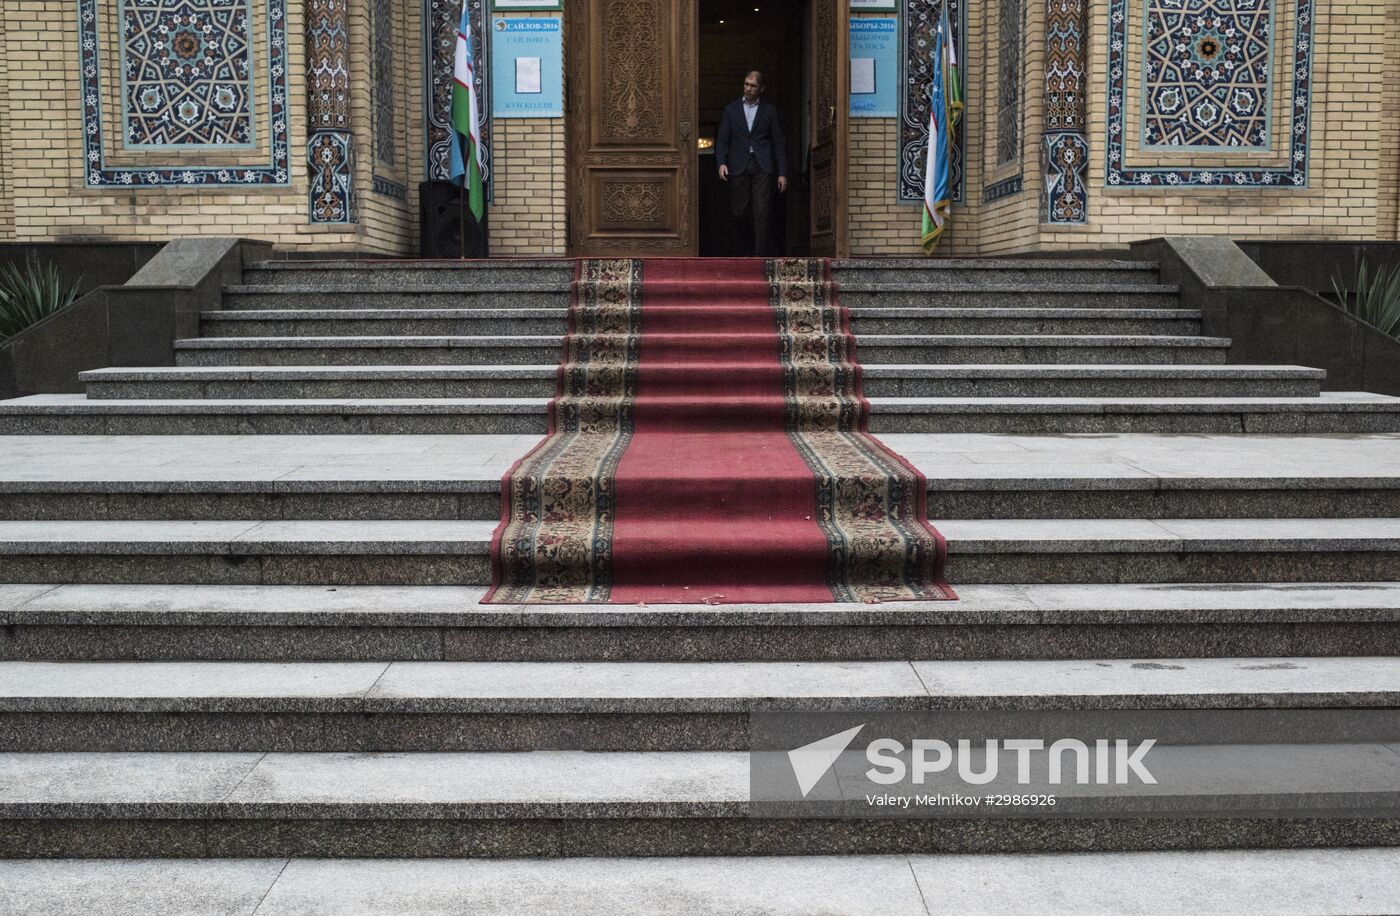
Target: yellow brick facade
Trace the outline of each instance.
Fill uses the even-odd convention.
[[[1382,73],[1381,120],[1379,155],[1380,171],[1378,190],[1377,234],[1387,238],[1400,238],[1400,9],[1393,5],[1386,13],[1387,26],[1384,31],[1384,53]]]
[[[1106,111],[1106,11],[1097,3],[1091,18],[1090,97],[1090,205],[1088,227],[1068,229],[1041,228],[1037,248],[1122,247],[1133,240],[1160,235],[1228,234],[1238,239],[1284,238],[1395,239],[1395,228],[1380,226],[1380,139],[1385,42],[1400,26],[1396,0],[1350,0],[1346,4],[1317,2],[1313,67],[1314,93],[1312,102],[1309,187],[1301,189],[1137,189],[1104,187]],[[1292,0],[1279,1],[1274,19],[1280,31],[1291,37]],[[1281,36],[1275,48],[1275,69],[1288,69],[1287,47]],[[1142,51],[1130,40],[1130,60]],[[1138,87],[1130,80],[1127,95],[1132,100]]]
[[[1165,234],[1227,233],[1239,238],[1395,239],[1400,236],[1400,0],[1317,1],[1308,188],[1124,188],[1105,185],[1108,2],[1090,4],[1088,47],[1088,222],[1081,226],[1051,226],[1041,222],[1045,3],[1027,0],[1022,73],[996,74],[999,2],[970,3],[963,50],[967,88],[965,193],[940,254],[988,255],[1035,250],[1120,247],[1136,239]],[[354,225],[313,226],[307,219],[305,31],[303,0],[289,0],[287,11],[291,178],[286,187],[224,188],[87,188],[84,178],[76,0],[29,0],[0,4],[0,241],[167,238],[192,234],[243,235],[297,248],[411,254],[417,249],[417,186],[423,175],[424,150],[422,4],[395,5],[395,163],[375,163],[371,85],[371,15],[368,0],[350,2],[351,119],[356,151]],[[493,255],[561,256],[567,252],[565,121],[554,119],[498,119],[493,123],[494,200],[490,213]],[[851,119],[849,136],[847,210],[852,255],[918,255],[919,207],[895,202],[896,119]],[[996,162],[996,107],[998,79],[1020,79],[1023,110],[1020,162]],[[1290,40],[1293,0],[1275,0],[1278,46]],[[1023,189],[993,202],[984,201],[984,189],[1020,172]],[[373,190],[375,173],[407,189],[403,201]],[[1134,75],[1143,52],[1130,41],[1128,100],[1139,92]],[[1275,115],[1286,116],[1287,92],[1277,91]],[[1287,53],[1276,48],[1275,69],[1289,67]],[[1211,166],[1217,160],[1197,156],[1192,162]],[[110,17],[118,4],[100,0]]]
[[[497,119],[494,124],[495,184],[489,224],[492,256],[564,256],[566,252],[566,180],[564,123],[562,119]]]
[[[9,86],[8,71],[7,39],[3,19],[0,19],[0,240],[14,238],[14,202],[9,139],[11,132],[9,95],[3,88]]]

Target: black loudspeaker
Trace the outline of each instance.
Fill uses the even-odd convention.
[[[462,190],[449,180],[422,181],[419,188],[420,216],[420,257],[433,259],[486,258],[489,251],[486,221],[477,222],[469,208],[465,208]],[[465,247],[462,243],[462,232],[465,227]],[[465,209],[465,220],[461,217]]]

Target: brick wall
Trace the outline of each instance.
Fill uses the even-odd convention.
[[[1027,96],[1036,59],[1028,55],[1021,75],[1024,117],[1020,162],[999,165],[996,161],[996,113],[997,83],[984,72],[995,69],[980,62],[995,61],[1000,4],[992,2],[968,5],[967,28],[960,54],[964,63],[965,107],[964,198],[953,207],[951,223],[935,249],[935,257],[965,257],[1007,253],[1035,247],[1037,231],[1039,117],[1031,118],[1038,99]],[[923,256],[919,240],[923,211],[918,203],[897,203],[898,119],[852,119],[848,146],[851,202],[850,235],[852,256]],[[987,204],[983,199],[985,186],[1014,176],[1020,172],[1024,190]],[[1034,0],[1027,0],[1027,34],[1038,34],[1036,24],[1044,19]],[[1025,53],[1036,50],[1036,42],[1028,42]]]
[[[937,251],[941,255],[992,255],[1032,249],[1112,248],[1146,237],[1167,234],[1230,234],[1240,238],[1396,239],[1400,234],[1400,0],[1361,0],[1344,4],[1317,3],[1309,187],[1302,189],[1108,188],[1105,181],[1107,3],[1094,4],[1090,25],[1089,223],[1085,226],[1055,227],[1040,224],[1040,201],[1044,184],[1039,162],[1039,141],[1043,130],[1044,2],[1028,0],[1024,99],[1023,192],[987,205],[981,201],[982,188],[1005,175],[995,164],[996,44],[999,3],[969,5],[965,46],[967,109],[967,187],[965,203],[954,208],[952,229]],[[895,120],[853,120],[850,141],[852,254],[915,255],[919,210],[894,203]],[[1288,52],[1294,7],[1291,0],[1276,0],[1278,30],[1275,67],[1289,73]],[[1276,119],[1285,118],[1292,86],[1286,79],[1275,87]],[[1195,157],[1196,165],[1220,165],[1220,159]],[[1139,82],[1129,80],[1128,98],[1141,91]]]
[[[8,7],[0,6],[0,241],[14,240],[14,222],[13,187],[9,149],[10,115],[7,44],[7,31]]]
[[[1041,228],[1041,248],[1116,247],[1136,239],[1167,234],[1229,234],[1237,238],[1327,238],[1350,239],[1396,238],[1393,221],[1382,225],[1377,189],[1381,179],[1381,104],[1387,34],[1394,31],[1395,0],[1350,0],[1345,4],[1317,2],[1309,187],[1303,189],[1105,188],[1106,31],[1108,26],[1106,4],[1095,4],[1091,20],[1090,101],[1090,189],[1089,226],[1071,229]],[[1288,60],[1294,8],[1292,0],[1276,0],[1275,69],[1291,72]],[[1385,169],[1394,169],[1395,154],[1390,152]],[[1280,105],[1292,97],[1288,81]],[[1140,89],[1130,81],[1128,98]],[[1132,53],[1142,53],[1131,40]]]
[[[82,154],[82,118],[79,94],[76,4],[68,0],[35,0],[21,4],[3,3],[6,74],[1,95],[9,107],[0,153],[11,176],[12,231],[8,236],[19,241],[86,239],[161,240],[183,235],[238,235],[263,239],[286,245],[397,251],[398,240],[366,229],[376,225],[375,219],[350,227],[315,227],[307,224],[304,95],[304,31],[301,2],[288,2],[288,91],[291,108],[291,184],[287,187],[245,188],[183,188],[177,187],[85,188]],[[162,152],[162,162],[201,163],[200,153]],[[356,145],[367,150],[368,122],[357,110]],[[362,16],[351,27],[363,31]],[[255,61],[266,53],[255,50]]]
[[[564,120],[559,118],[496,119],[493,125],[495,140],[495,198],[490,210],[490,242],[492,256],[563,256],[566,251],[566,185]]]
[[[1400,0],[1354,0],[1345,4],[1318,1],[1309,188],[1302,189],[1106,188],[1104,158],[1106,92],[1107,2],[1095,3],[1091,16],[1089,222],[1085,227],[1048,227],[1039,223],[1043,1],[1027,0],[1021,192],[991,203],[983,202],[983,188],[1011,173],[995,162],[996,28],[1000,3],[971,4],[964,53],[968,99],[966,193],[939,254],[986,255],[1033,249],[1113,247],[1150,235],[1227,232],[1241,238],[1304,237],[1395,239],[1400,235]],[[290,246],[408,253],[416,249],[416,185],[422,173],[421,12],[418,4],[402,4],[396,30],[396,65],[402,84],[398,150],[409,199],[401,201],[372,192],[369,0],[352,0],[351,34],[359,223],[349,227],[320,227],[307,224],[302,3],[288,3],[292,165],[291,186],[271,188],[85,188],[75,3],[70,0],[29,0],[0,7],[0,239],[160,239],[189,234],[246,235]],[[565,128],[563,119],[495,120],[495,199],[492,211],[493,252],[500,255],[560,255],[566,248]],[[851,250],[856,255],[917,255],[919,206],[895,203],[896,119],[852,119],[849,150]],[[1294,0],[1277,0],[1277,67],[1284,67]],[[1286,81],[1276,86],[1277,105],[1287,105]]]
[[[1388,6],[1384,38],[1382,115],[1379,150],[1380,173],[1378,185],[1377,235],[1386,238],[1400,238],[1400,0],[1391,0]]]
[[[565,118],[494,118],[492,124],[493,136],[494,194],[489,213],[490,248],[493,257],[563,257],[567,252],[566,135]],[[514,13],[510,15],[536,18],[555,16],[563,19],[567,12]],[[563,31],[567,61],[567,25],[566,21]]]

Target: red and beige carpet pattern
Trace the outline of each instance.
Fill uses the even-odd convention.
[[[942,578],[945,541],[927,522],[925,478],[867,433],[868,413],[847,312],[838,302],[828,262],[820,260],[620,259],[579,261],[555,397],[549,407],[549,434],[502,480],[503,516],[492,543],[493,587],[484,600],[495,603],[597,603],[874,602],[955,597]]]

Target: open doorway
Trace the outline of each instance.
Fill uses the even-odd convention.
[[[782,256],[804,256],[810,252],[810,186],[808,171],[809,123],[809,0],[698,0],[699,38],[697,102],[699,254],[703,256],[731,256],[745,250],[745,240],[736,238],[735,224],[730,215],[728,187],[718,179],[713,143],[724,107],[741,96],[744,73],[757,69],[766,77],[763,98],[777,107],[786,141],[788,189],[775,200],[773,214],[773,251]]]

